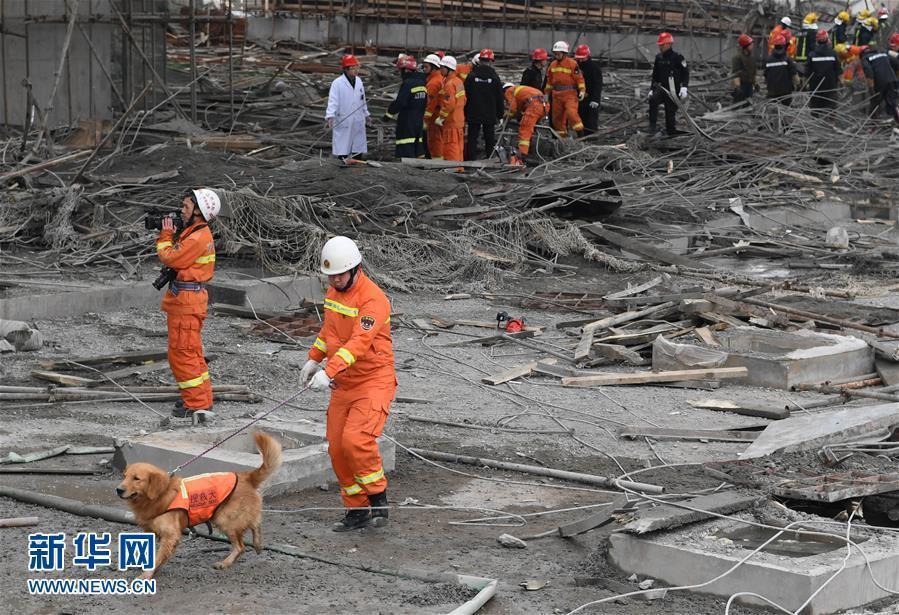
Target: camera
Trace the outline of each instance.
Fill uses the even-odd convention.
[[[147,214],[144,220],[146,230],[161,230],[162,228],[163,219],[169,218],[173,221],[174,227],[176,232],[181,230],[184,225],[183,221],[179,212],[165,212],[158,210],[150,210]]]
[[[176,279],[177,271],[169,267],[162,267],[159,276],[151,283],[156,290],[161,290],[172,281]]]

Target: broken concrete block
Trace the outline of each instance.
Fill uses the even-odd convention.
[[[845,228],[838,226],[836,226],[829,229],[826,234],[825,241],[825,245],[830,248],[839,249],[849,249],[849,236]]]
[[[526,542],[520,539],[509,534],[501,534],[497,539],[500,544],[505,547],[510,548],[520,548],[522,549],[527,547]]]
[[[646,579],[638,583],[638,587],[642,590],[647,590],[653,587],[655,582],[654,579]]]
[[[41,333],[36,329],[31,328],[26,322],[13,320],[0,320],[0,340],[4,340],[13,346],[16,351],[30,351],[39,350],[43,345],[43,338]]]
[[[11,353],[16,351],[15,347],[4,339],[0,339],[0,354],[7,353]]]

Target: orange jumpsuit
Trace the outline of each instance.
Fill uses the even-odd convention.
[[[794,38],[789,28],[784,28],[781,24],[777,24],[768,35],[768,56],[772,55],[774,47],[774,39],[779,35],[783,35],[787,46],[787,55],[792,58],[795,54],[796,44],[795,36]]]
[[[504,93],[508,106],[508,117],[519,118],[518,143],[518,149],[522,155],[528,155],[532,136],[535,126],[548,112],[547,106],[544,95],[539,89],[523,85],[506,88]]]
[[[578,94],[586,91],[585,81],[576,61],[569,57],[565,57],[561,61],[554,60],[550,63],[546,76],[545,93],[552,96],[552,121],[553,127],[562,137],[567,136],[569,123],[575,132],[583,131],[584,126],[578,112]]]
[[[188,527],[192,527],[211,520],[218,508],[226,502],[236,487],[238,480],[237,474],[233,472],[219,472],[202,474],[182,479],[178,492],[167,510],[184,510],[188,515]]]
[[[444,120],[442,139],[443,146],[442,151],[442,158],[448,161],[463,161],[464,134],[466,94],[463,82],[454,72],[449,72],[445,79],[442,90],[442,100],[439,114]]]
[[[212,235],[206,222],[198,222],[184,229],[176,240],[172,231],[162,230],[156,243],[157,254],[162,264],[177,271],[177,277],[163,296],[161,308],[167,314],[168,334],[168,360],[173,374],[177,382],[185,408],[193,410],[209,409],[212,405],[212,387],[203,349],[201,334],[203,324],[207,314],[207,304],[208,298],[204,283],[212,279],[215,265],[215,249]]]
[[[440,71],[435,69],[428,74],[426,81],[427,101],[424,116],[424,122],[427,133],[427,142],[428,152],[432,159],[442,159],[442,128],[434,123],[439,110],[441,97],[440,93],[443,85],[444,79]]]
[[[463,83],[463,84],[473,69],[474,65],[473,63],[465,63],[463,64],[458,64],[456,70],[456,74]]]
[[[334,388],[327,413],[326,434],[332,466],[339,482],[344,505],[348,508],[368,506],[368,496],[383,492],[388,487],[376,438],[382,433],[397,386],[390,328],[390,303],[383,291],[360,270],[350,288],[342,292],[330,287],[325,296],[323,326],[309,353],[309,358],[319,362],[327,358],[325,372],[333,381]]]

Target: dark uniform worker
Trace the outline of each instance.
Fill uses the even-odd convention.
[[[397,158],[407,158],[425,157],[425,148],[423,130],[423,118],[427,101],[427,91],[425,83],[425,75],[417,70],[415,57],[406,55],[397,60],[396,65],[400,72],[402,83],[396,97],[385,114],[386,119],[396,119],[396,130],[395,153]]]
[[[768,58],[765,64],[764,74],[766,82],[768,98],[787,106],[792,105],[792,94],[799,84],[799,78],[795,63],[786,53],[786,41],[784,35],[778,35],[774,38],[773,52]]]
[[[543,91],[545,84],[545,70],[549,59],[548,52],[542,48],[536,48],[531,55],[531,65],[526,68],[523,72],[520,84],[538,89]]]
[[[871,97],[869,115],[876,113],[878,108],[882,106],[886,114],[892,117],[899,125],[899,96],[897,90],[899,83],[897,76],[899,69],[899,59],[879,50],[872,46],[862,48],[861,55],[861,62]]]
[[[822,29],[816,33],[816,46],[808,55],[805,72],[807,79],[807,88],[811,94],[809,102],[809,106],[812,110],[831,109],[835,108],[839,84],[839,78],[841,69],[838,54],[830,47],[830,38],[827,32]]]
[[[478,141],[483,131],[486,155],[489,156],[493,151],[496,144],[495,126],[502,118],[504,111],[504,99],[501,80],[492,65],[495,57],[492,49],[484,49],[479,54],[479,60],[464,83],[466,100],[465,111],[465,118],[468,125],[468,131],[464,151],[464,160],[475,160],[478,156]]]
[[[689,75],[686,61],[683,56],[672,49],[674,38],[669,32],[661,32],[657,40],[659,51],[655,58],[651,79],[651,84],[649,94],[649,129],[652,134],[656,132],[658,109],[659,105],[663,103],[665,111],[666,131],[668,135],[676,134],[675,114],[678,106],[675,97],[686,100]]]
[[[738,38],[739,49],[736,53],[732,61],[733,86],[732,97],[735,103],[743,103],[751,98],[757,87],[756,83],[757,71],[756,59],[753,54],[753,38],[746,34],[741,34]]]
[[[600,65],[598,61],[591,59],[591,52],[589,46],[584,43],[576,47],[574,57],[578,64],[585,81],[586,93],[584,100],[580,101],[578,112],[584,124],[584,134],[591,134],[597,131],[603,83],[603,77]]]

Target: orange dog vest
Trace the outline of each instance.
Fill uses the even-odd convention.
[[[219,472],[202,474],[182,479],[177,495],[169,506],[167,510],[184,510],[188,515],[188,528],[207,522],[212,518],[219,506],[225,503],[237,485],[238,478],[236,473],[230,472]]]

